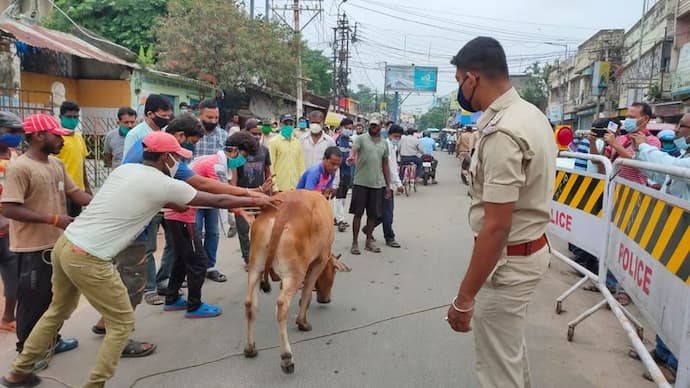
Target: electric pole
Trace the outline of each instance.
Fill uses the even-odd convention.
[[[274,0],[272,10],[274,14],[278,16],[285,24],[293,28],[293,34],[294,54],[296,57],[297,66],[296,73],[296,116],[300,118],[303,114],[303,85],[304,77],[302,72],[301,49],[301,42],[302,30],[314,20],[322,11],[322,0],[296,0],[292,0],[292,5],[286,4],[279,6],[275,5],[276,1]],[[292,25],[286,21],[284,17],[276,11],[293,11],[293,21]],[[300,21],[300,16],[302,12],[313,12],[313,15],[303,26]]]
[[[350,55],[349,51],[351,39],[351,35],[352,30],[349,25],[349,22],[344,12],[338,15],[337,25],[334,29],[333,60],[334,64],[333,85],[333,106],[335,111],[339,111],[339,103],[340,99],[348,96],[349,75],[350,71],[349,66],[349,61]]]

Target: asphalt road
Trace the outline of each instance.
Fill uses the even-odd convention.
[[[137,311],[135,339],[155,342],[159,346],[154,356],[138,359],[123,359],[110,387],[336,387],[477,387],[474,371],[474,342],[471,334],[459,334],[450,330],[443,317],[468,263],[473,241],[466,219],[469,198],[457,175],[458,161],[438,152],[440,184],[421,188],[408,198],[396,196],[395,227],[402,249],[383,247],[380,255],[364,251],[360,257],[349,255],[350,233],[338,233],[334,249],[353,270],[337,276],[330,305],[318,305],[314,300],[309,314],[313,332],[299,333],[294,322],[297,297],[293,302],[289,327],[296,369],[294,375],[284,375],[280,368],[279,350],[275,348],[260,351],[257,359],[246,359],[241,355],[245,339],[244,298],[247,276],[242,269],[237,239],[222,238],[218,266],[230,277],[226,284],[207,282],[204,287],[204,301],[222,306],[225,314],[215,319],[185,320],[182,312],[163,312],[161,307],[142,305]],[[597,294],[579,290],[565,302],[566,313],[559,315],[554,314],[554,298],[576,281],[576,277],[554,258],[551,269],[538,288],[529,311],[527,338],[534,387],[649,387],[654,386],[641,378],[642,364],[627,357],[628,342],[614,316],[607,310],[600,311],[577,328],[574,342],[566,342],[567,322],[599,300]],[[41,373],[75,385],[84,381],[94,361],[101,340],[89,331],[96,318],[96,312],[85,301],[65,325],[63,334],[80,338],[80,348],[55,357],[49,369]],[[274,312],[277,286],[271,295],[260,294],[257,326],[257,347],[275,347],[279,344]],[[14,353],[12,334],[0,334],[0,369],[8,368]],[[58,382],[46,380],[43,387],[62,387]],[[645,338],[654,338],[648,330]],[[382,240],[380,228],[376,236]]]

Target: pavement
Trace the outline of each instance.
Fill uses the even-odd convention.
[[[258,348],[264,348],[254,360],[242,357],[245,335],[244,300],[246,284],[237,238],[221,238],[218,266],[230,279],[225,283],[207,282],[204,287],[204,301],[223,307],[224,314],[214,319],[185,320],[182,312],[163,312],[162,307],[143,304],[136,310],[136,329],[131,338],[155,342],[158,346],[156,353],[146,358],[122,360],[108,387],[313,387],[478,387],[474,372],[474,346],[472,334],[454,333],[444,320],[448,304],[457,291],[471,254],[473,236],[467,224],[468,196],[458,177],[458,161],[444,153],[436,153],[439,160],[438,185],[422,186],[409,197],[395,197],[395,230],[402,249],[383,247],[380,228],[375,233],[384,252],[377,254],[364,251],[360,257],[349,254],[350,232],[337,234],[333,252],[343,254],[342,259],[353,271],[337,275],[330,305],[320,305],[313,301],[309,315],[313,332],[300,333],[295,326],[296,298],[291,306],[291,317],[288,328],[297,372],[287,376],[280,370],[279,339],[274,313],[278,286],[271,295],[260,294],[256,330]],[[601,310],[578,326],[572,343],[566,340],[567,322],[600,300],[599,294],[579,290],[564,302],[564,314],[554,314],[555,298],[576,281],[578,277],[554,257],[549,272],[537,288],[528,312],[527,339],[534,387],[584,388],[591,387],[653,387],[652,383],[642,379],[643,365],[627,356],[629,343],[617,320],[608,309]],[[55,357],[50,367],[40,374],[74,385],[83,383],[95,359],[101,339],[89,331],[98,316],[85,300],[66,323],[61,333],[80,339],[79,349]],[[0,332],[0,371],[7,370],[14,355],[14,335]],[[62,387],[66,385],[45,378],[42,387]],[[646,328],[645,341],[649,347],[654,334]],[[553,242],[557,248],[564,248],[563,242]]]

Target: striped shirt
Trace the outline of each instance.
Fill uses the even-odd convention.
[[[590,148],[589,150],[590,144],[588,138],[582,138],[578,143],[576,150],[576,152],[585,154],[589,154]],[[578,170],[582,170],[586,171],[588,168],[588,160],[579,158],[575,160],[574,167]]]
[[[638,183],[643,186],[647,186],[648,180],[644,172],[636,168],[625,166],[621,166],[619,176],[625,179]],[[635,153],[632,142],[626,134],[618,138],[618,140],[623,147],[634,155]],[[658,149],[661,147],[661,143],[658,138],[648,133],[646,137],[646,144]],[[619,156],[615,150],[611,147],[607,146],[604,154],[612,161],[615,161]]]

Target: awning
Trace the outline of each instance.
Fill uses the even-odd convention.
[[[73,35],[58,31],[44,28],[37,25],[29,24],[5,17],[0,20],[0,31],[7,33],[15,37],[19,41],[31,46],[48,49],[54,51],[76,56],[101,62],[126,66],[132,68],[138,68],[138,64],[130,63],[95,46]]]

